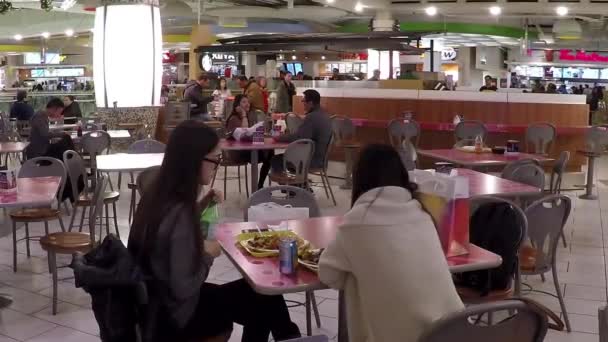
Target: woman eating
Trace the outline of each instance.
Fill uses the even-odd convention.
[[[222,202],[222,193],[211,189],[199,200],[203,186],[210,184],[219,162],[219,138],[215,132],[200,121],[189,120],[183,122],[173,131],[166,149],[165,156],[157,178],[144,195],[138,208],[129,237],[128,249],[149,279],[147,284],[150,301],[146,321],[153,331],[145,331],[153,341],[228,341],[234,322],[244,326],[242,341],[266,342],[271,332],[275,340],[284,340],[300,336],[299,329],[291,320],[284,299],[280,296],[265,296],[257,294],[243,279],[220,285],[205,282],[214,259],[220,255],[221,251],[218,242],[205,240],[199,223],[201,212],[212,202]]]
[[[416,186],[409,182],[409,177],[398,153],[393,147],[386,145],[370,145],[363,149],[353,175],[352,208],[345,216],[335,239],[321,255],[319,266],[319,275],[322,282],[333,288],[344,290],[346,301],[349,337],[352,342],[396,341],[414,342],[434,321],[447,314],[464,308],[455,288],[433,221],[413,196]]]

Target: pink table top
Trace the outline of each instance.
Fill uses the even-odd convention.
[[[514,197],[518,196],[535,195],[540,193],[542,189],[528,185],[512,181],[491,175],[468,169],[459,168],[457,171],[459,176],[463,176],[469,179],[469,193],[471,197],[478,196],[509,196]]]
[[[264,229],[264,224],[252,222],[220,224],[217,228],[216,237],[228,257],[258,293],[270,295],[290,293],[319,289],[327,287],[320,282],[317,274],[302,267],[298,267],[297,272],[294,276],[287,276],[279,273],[278,258],[254,258],[236,244],[235,236],[241,233],[243,229],[255,229],[258,225]],[[335,237],[338,227],[343,221],[343,217],[324,217],[309,219],[288,221],[288,228],[307,240],[316,248],[325,248]],[[471,244],[470,254],[466,255],[448,258],[447,260],[452,273],[494,268],[502,263],[502,257]]]
[[[0,143],[0,153],[18,153],[23,152],[28,145],[29,145],[29,142],[4,142]]]
[[[455,149],[437,149],[435,150],[417,150],[418,154],[424,156],[449,162],[459,165],[471,167],[498,166],[503,166],[514,161],[530,158],[537,159],[541,164],[555,160],[544,156],[524,153],[510,154],[478,153],[474,153],[466,152]]]
[[[50,205],[55,198],[60,186],[60,177],[38,177],[34,178],[17,178],[17,189],[12,191],[0,191],[0,208],[27,207],[43,206]]]
[[[223,150],[246,150],[250,151],[255,150],[262,150],[285,149],[290,144],[286,143],[276,142],[271,138],[265,138],[264,144],[254,144],[251,142],[244,142],[233,140],[222,139],[220,142],[220,148]]]

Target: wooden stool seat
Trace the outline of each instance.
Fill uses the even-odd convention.
[[[40,238],[40,243],[42,248],[46,251],[50,251],[61,254],[71,254],[77,252],[87,253],[93,246],[93,244],[90,239],[90,235],[86,233],[68,232],[59,232],[57,233],[53,233]]]
[[[13,221],[20,222],[37,222],[50,220],[54,219],[58,219],[62,216],[59,210],[50,208],[30,208],[28,209],[21,209],[10,212],[10,217]]]
[[[502,290],[493,290],[489,292],[487,296],[482,296],[480,292],[474,289],[468,287],[464,287],[458,286],[456,289],[463,302],[468,303],[483,303],[487,302],[503,300],[508,299],[513,297],[513,293],[514,291],[512,287]]]
[[[115,191],[107,191],[109,192],[104,192],[103,199],[104,197],[104,204],[111,203],[119,200],[120,194],[119,192]],[[79,198],[76,203],[77,206],[90,206],[91,204],[91,198],[92,194],[90,193],[86,193],[88,194],[81,194]]]

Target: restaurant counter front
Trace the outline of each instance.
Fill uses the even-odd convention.
[[[409,111],[413,112],[413,119],[421,124],[421,134],[418,149],[452,148],[455,142],[453,121],[456,114],[467,120],[478,120],[484,123],[488,129],[487,146],[504,146],[509,139],[519,140],[523,148],[527,126],[532,123],[545,122],[553,124],[557,129],[557,138],[551,150],[551,157],[557,158],[561,151],[570,151],[570,161],[568,171],[579,172],[586,161],[584,157],[577,155],[576,150],[584,147],[584,135],[588,125],[589,109],[584,95],[535,94],[527,93],[449,92],[407,89],[379,89],[315,88],[321,95],[321,105],[328,114],[348,117],[352,119],[357,127],[356,139],[362,143],[389,143],[387,127],[392,119],[403,119],[403,113]],[[301,101],[302,93],[307,88],[298,88],[293,111],[302,115],[304,111]],[[345,154],[335,149],[330,157],[334,160],[341,160]],[[420,167],[432,167],[432,161],[421,159]]]

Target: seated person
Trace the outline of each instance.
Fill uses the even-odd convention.
[[[10,118],[15,119],[19,121],[29,121],[34,114],[34,110],[32,106],[26,102],[27,97],[27,93],[24,89],[17,92],[16,99],[17,101],[12,104],[10,111]]]
[[[234,322],[243,326],[243,341],[267,342],[271,332],[276,341],[300,337],[299,328],[292,322],[283,296],[267,296],[256,293],[244,279],[219,285],[206,282],[213,260],[222,253],[217,241],[207,240],[200,226],[201,212],[213,201],[222,202],[222,193],[210,189],[199,201],[199,189],[209,185],[219,164],[220,151],[219,138],[215,131],[199,120],[186,120],[176,127],[167,146],[164,159],[158,175],[142,196],[129,236],[128,248],[147,278],[149,300],[146,324],[151,330],[145,329],[143,341],[228,341]]]
[[[231,133],[237,128],[247,128],[251,126],[250,121],[255,121],[255,113],[250,110],[250,103],[248,99],[245,95],[240,94],[235,97],[233,110],[226,120],[226,132]],[[251,151],[224,151],[224,157],[227,161],[237,163],[243,163],[250,162],[251,156]],[[258,151],[259,161],[263,163],[261,170],[262,173],[267,175],[270,169],[270,161],[275,152],[271,151]],[[260,178],[258,185],[258,189],[262,188],[264,179]]]
[[[370,145],[363,149],[353,175],[352,208],[344,217],[344,222],[339,228],[336,238],[321,255],[319,266],[319,275],[322,282],[335,289],[344,290],[347,312],[349,338],[353,341],[417,341],[421,334],[436,320],[447,314],[465,309],[456,291],[436,229],[430,216],[413,196],[416,186],[409,182],[408,174],[397,151],[389,145]]]
[[[327,150],[332,134],[332,126],[331,121],[328,115],[320,106],[321,96],[316,90],[309,89],[304,92],[304,96],[302,102],[307,115],[295,133],[280,136],[274,139],[278,142],[285,142],[290,143],[299,139],[311,139],[315,144],[314,154],[310,166],[312,168],[320,168],[324,167],[324,161]],[[283,154],[272,157],[271,165],[273,172],[282,172],[284,167],[283,162]],[[260,184],[262,184],[268,173],[261,169],[260,176]]]
[[[71,95],[68,95],[63,98],[64,105],[65,107],[63,112],[63,116],[67,118],[82,118],[82,113],[78,102],[75,101],[75,97]],[[75,124],[78,119],[70,119],[69,122],[64,122],[67,124]]]
[[[38,112],[30,119],[30,131],[29,140],[30,142],[26,149],[26,155],[28,159],[46,155],[51,145],[51,139],[58,138],[69,137],[66,132],[58,131],[54,132],[49,130],[49,117],[61,117],[64,107],[63,102],[58,98],[51,98],[47,104],[46,109]]]

